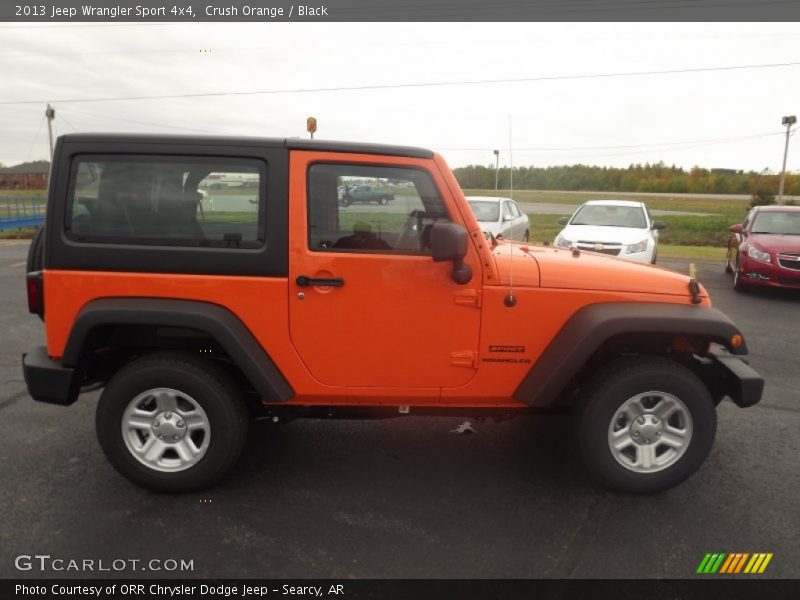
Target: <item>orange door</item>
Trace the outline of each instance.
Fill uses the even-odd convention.
[[[318,381],[328,385],[358,387],[433,388],[462,386],[475,374],[480,321],[479,296],[481,277],[478,255],[471,244],[466,261],[476,271],[470,283],[460,286],[451,279],[452,263],[434,263],[428,252],[430,225],[441,220],[460,222],[460,217],[432,160],[299,151],[292,153],[290,164],[290,325],[292,342],[307,368]],[[356,186],[371,186],[369,198],[351,192]]]

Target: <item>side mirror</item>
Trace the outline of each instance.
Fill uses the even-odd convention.
[[[452,276],[454,281],[460,285],[468,283],[472,278],[472,269],[463,260],[467,253],[468,235],[467,231],[463,226],[453,223],[434,223],[431,229],[430,242],[432,258],[434,262],[454,261]]]
[[[729,227],[729,231],[732,233],[737,234],[741,234],[743,233],[743,229],[742,224],[736,224]]]
[[[659,221],[653,221],[651,227],[654,230],[662,230],[666,228],[667,224],[663,222]]]
[[[463,259],[467,253],[468,234],[465,228],[458,224],[447,222],[438,222],[433,224],[430,234],[430,241],[432,257],[435,262],[453,261]]]
[[[569,221],[569,217],[562,217],[558,219],[558,223],[563,226],[565,226],[567,225]]]

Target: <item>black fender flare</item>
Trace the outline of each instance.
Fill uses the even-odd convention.
[[[264,400],[271,402],[283,402],[293,397],[294,392],[290,385],[268,354],[238,317],[228,309],[216,304],[200,301],[152,298],[105,298],[91,301],[80,310],[73,324],[60,362],[65,367],[78,367],[83,353],[86,340],[92,330],[99,326],[114,325],[149,325],[179,327],[197,330],[209,335],[222,347]]]
[[[680,304],[620,302],[591,304],[577,311],[564,325],[531,368],[514,393],[514,399],[534,407],[545,407],[554,403],[570,381],[605,342],[618,335],[627,333],[648,334],[666,334],[701,336],[724,346],[734,353],[740,355],[748,354],[745,342],[735,348],[731,346],[731,337],[741,333],[725,314],[714,308]]]

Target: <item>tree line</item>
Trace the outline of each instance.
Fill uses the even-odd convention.
[[[515,167],[513,171],[514,189],[585,191],[605,191],[726,194],[769,195],[778,193],[779,175],[774,173],[720,169],[708,169],[697,166],[689,170],[660,163],[633,164],[625,168],[592,166],[580,164],[546,167]],[[455,176],[463,189],[493,189],[495,185],[495,166],[470,165],[454,169]],[[787,173],[784,194],[789,195],[800,195],[800,176]],[[498,172],[498,189],[510,189],[511,169],[503,167]]]

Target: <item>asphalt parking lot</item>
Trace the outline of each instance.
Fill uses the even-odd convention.
[[[67,559],[167,558],[194,559],[193,573],[144,573],[149,576],[256,577],[294,578],[315,577],[529,578],[534,577],[690,577],[706,552],[774,552],[766,577],[800,577],[800,401],[800,323],[800,295],[784,293],[739,295],[719,265],[698,263],[698,277],[709,290],[716,305],[737,321],[749,343],[752,365],[768,378],[764,401],[744,411],[727,401],[720,406],[716,447],[700,472],[680,487],[655,497],[622,496],[599,490],[589,480],[574,454],[568,417],[527,417],[500,424],[478,423],[472,436],[449,433],[460,419],[411,418],[376,421],[297,421],[284,425],[254,423],[246,452],[232,476],[205,494],[159,495],[144,491],[120,477],[104,459],[94,435],[95,393],[68,408],[38,404],[26,395],[20,367],[20,352],[43,341],[43,324],[27,313],[24,285],[25,243],[0,242],[0,547],[0,577],[42,576],[15,570],[14,557],[21,554],[46,554]],[[686,272],[687,262],[663,263]],[[82,576],[78,573],[48,573],[44,576]]]

